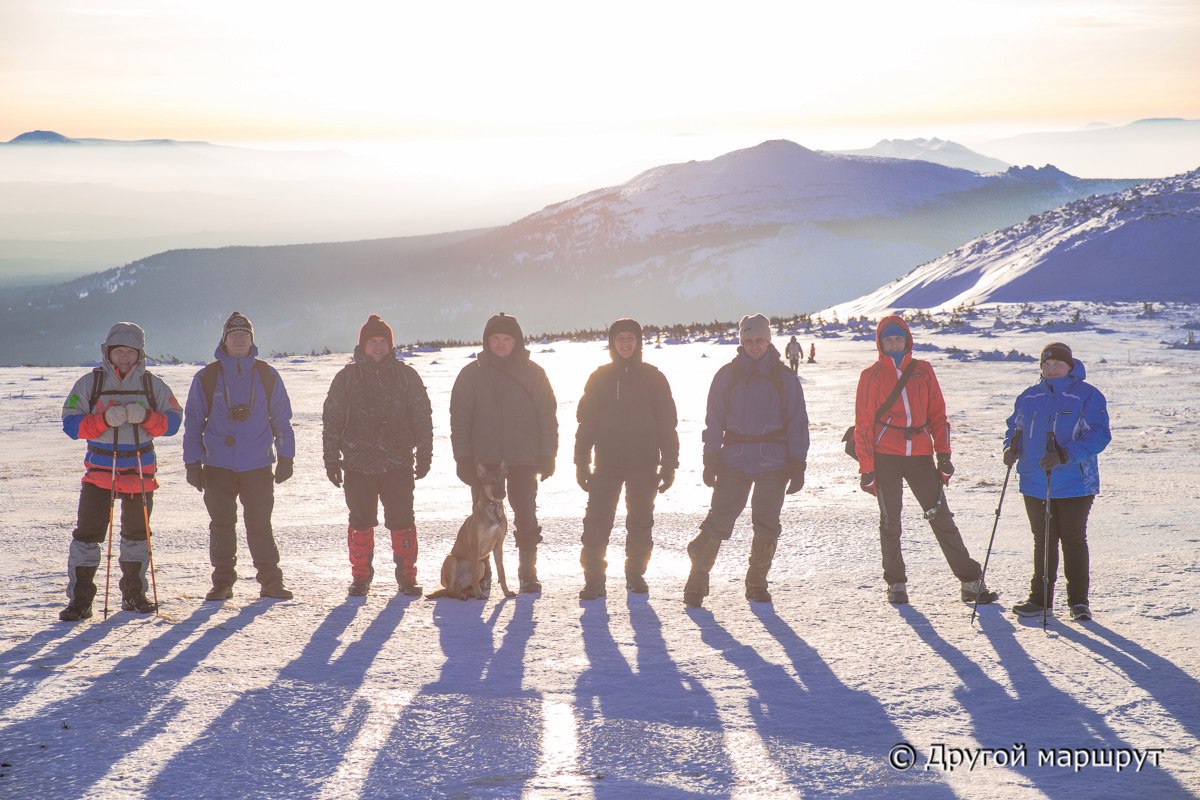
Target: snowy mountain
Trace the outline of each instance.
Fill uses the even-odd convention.
[[[1200,120],[1164,118],[1140,120],[1127,125],[1106,127],[1090,126],[1082,130],[1032,133],[971,144],[999,158],[1018,164],[1039,164],[1052,163],[1075,175],[1102,175],[1110,177],[1162,178],[1194,168],[1200,159]]]
[[[80,325],[103,332],[113,320],[136,315],[151,330],[159,352],[194,358],[208,354],[220,320],[238,306],[275,333],[264,345],[278,350],[307,351],[351,342],[367,311],[377,311],[396,325],[398,340],[476,338],[486,317],[499,308],[519,315],[530,332],[597,327],[625,314],[661,323],[737,317],[749,309],[784,315],[814,309],[856,296],[983,233],[1087,195],[1128,187],[1132,182],[1080,180],[1053,168],[1013,170],[989,176],[921,161],[856,157],[816,152],[790,142],[772,141],[714,159],[652,168],[621,185],[595,191],[549,207],[505,227],[480,232],[338,244],[170,251],[57,287],[2,297],[5,361],[90,359],[94,348],[79,332]],[[190,314],[180,316],[178,298],[186,298]]]
[[[858,150],[836,151],[840,154],[921,160],[961,169],[965,169],[981,173],[1002,172],[1008,169],[1011,165],[1004,161],[983,155],[955,142],[934,138],[928,139],[919,138],[906,140],[900,139],[888,139],[882,140],[872,147]]]
[[[966,304],[1060,300],[1109,302],[1157,300],[1200,301],[1200,169],[1179,176],[1152,182],[1119,193],[1078,200],[1049,212],[1031,216],[1026,222],[985,235],[863,297],[829,309],[841,316],[874,315],[895,309],[949,309]]]

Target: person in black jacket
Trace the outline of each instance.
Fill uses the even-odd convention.
[[[558,445],[557,400],[544,370],[531,360],[517,319],[502,312],[490,318],[485,327],[483,349],[476,360],[461,369],[452,390],[450,405],[451,440],[458,478],[472,488],[473,505],[479,492],[477,465],[503,465],[507,468],[506,493],[513,512],[513,536],[519,551],[518,575],[521,592],[538,593],[542,590],[536,574],[537,546],[542,540],[536,513],[537,479],[546,480],[554,473]],[[490,587],[490,566],[484,576]]]
[[[644,577],[653,546],[651,535],[655,495],[671,487],[678,464],[679,446],[676,409],[668,380],[658,369],[642,361],[642,328],[633,319],[618,319],[608,331],[608,347],[612,363],[601,366],[590,375],[577,409],[578,428],[576,433],[575,456],[578,484],[589,495],[583,526],[581,558],[585,583],[578,596],[585,601],[605,596],[606,552],[623,484],[626,498],[626,587],[629,592],[643,594],[649,592]],[[595,470],[591,467],[595,450]]]
[[[402,595],[420,595],[423,589],[416,583],[418,546],[414,512],[414,483],[430,471],[432,451],[432,419],[429,395],[417,371],[395,358],[392,328],[375,314],[362,326],[353,360],[334,377],[323,406],[323,455],[327,476],[334,486],[343,488],[349,513],[348,545],[352,582],[347,593],[351,596],[367,595],[373,576],[374,529],[378,522],[378,506],[382,501],[385,525],[390,532],[396,580]]]

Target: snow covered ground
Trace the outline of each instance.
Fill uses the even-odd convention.
[[[341,356],[277,361],[293,399],[300,452],[295,478],[278,489],[275,522],[292,602],[261,601],[249,573],[226,604],[203,602],[208,580],[206,517],[199,495],[184,482],[178,437],[159,442],[163,483],[152,520],[161,618],[118,612],[77,625],[57,622],[84,447],[61,434],[58,406],[81,369],[0,369],[0,536],[0,798],[424,798],[461,797],[678,798],[690,797],[1027,798],[1200,797],[1200,425],[1200,353],[1166,348],[1200,312],[1186,307],[1147,321],[1128,308],[1088,314],[1101,328],[1071,332],[916,333],[920,343],[1034,354],[1050,339],[1068,340],[1110,402],[1114,439],[1101,458],[1103,489],[1091,520],[1093,622],[1019,620],[1006,609],[1026,596],[1033,541],[1013,481],[1003,506],[987,578],[1003,597],[973,624],[930,532],[909,500],[904,523],[912,605],[898,608],[884,602],[873,501],[862,493],[838,438],[852,419],[856,375],[874,358],[873,343],[844,336],[816,339],[818,363],[801,366],[814,436],[806,488],[785,505],[785,531],[772,574],[773,606],[747,604],[741,586],[750,535],[748,513],[719,556],[705,609],[686,611],[680,599],[688,564],[684,549],[707,509],[698,441],[709,379],[735,348],[699,343],[646,350],[671,380],[680,410],[683,461],[675,486],[659,500],[649,599],[625,595],[621,573],[623,531],[615,532],[607,600],[579,603],[578,541],[584,498],[572,479],[573,412],[586,375],[607,358],[601,343],[532,345],[558,393],[561,440],[558,473],[541,487],[543,595],[474,602],[398,598],[387,576],[387,540],[378,537],[383,570],[368,599],[346,599],[345,506],[320,466],[320,406]],[[1037,377],[1029,361],[961,360],[930,351],[950,406],[958,471],[948,496],[973,555],[983,560],[1004,477],[998,442],[1014,396]],[[417,491],[421,577],[428,591],[469,502],[449,456],[447,396],[470,351],[462,348],[412,357],[435,399],[435,467]],[[182,399],[195,366],[158,368]],[[506,562],[515,575],[515,549],[509,541]]]

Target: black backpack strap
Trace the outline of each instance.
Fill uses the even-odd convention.
[[[218,375],[219,363],[215,361],[206,365],[200,372],[199,376],[206,403],[205,410],[205,418],[206,422],[211,413]]]
[[[268,363],[259,359],[255,359],[255,367],[259,373],[260,381],[264,388],[268,405],[277,380],[277,376]]]
[[[89,399],[89,413],[94,412],[98,400],[102,390],[104,375],[104,370],[100,367],[95,367],[92,372],[93,382]]]
[[[95,367],[92,372],[93,380],[89,402],[89,411],[94,411],[99,398],[103,393],[104,369],[100,367]],[[144,370],[142,381],[142,389],[148,400],[150,411],[158,410],[152,384],[152,373]],[[115,391],[108,394],[135,394],[135,392],[121,391]]]
[[[155,395],[153,389],[152,381],[153,375],[148,371],[144,371],[143,376],[143,389],[148,401],[150,411],[156,411],[157,407]]]

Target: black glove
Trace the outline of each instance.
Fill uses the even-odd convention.
[[[704,464],[703,475],[703,483],[710,488],[715,488],[718,481],[718,475],[721,464],[721,457],[719,453],[705,453],[703,459]]]
[[[948,485],[951,477],[955,473],[955,468],[951,462],[949,453],[937,453],[936,458],[937,467],[943,484]]]
[[[874,496],[877,496],[877,489],[874,472],[870,472],[864,473],[860,476],[860,489]]]
[[[786,494],[794,494],[798,492],[803,488],[805,480],[806,461],[800,460],[793,460],[789,462],[789,470],[790,482],[786,490]]]
[[[1060,465],[1068,463],[1068,457],[1066,452],[1062,447],[1055,443],[1052,451],[1046,453],[1039,462],[1042,469],[1047,472]]]
[[[418,459],[415,464],[414,471],[414,478],[417,480],[423,479],[429,473],[431,466],[431,461]]]
[[[590,482],[593,476],[592,468],[587,464],[577,464],[576,471],[576,480],[581,489],[586,492],[590,491]]]
[[[552,454],[547,456],[540,456],[537,461],[537,471],[541,481],[545,481],[554,474],[555,468],[555,458]]]
[[[203,468],[200,462],[191,464],[185,464],[186,476],[186,482],[194,487],[199,491],[203,493],[204,485],[204,481]]]
[[[334,460],[326,463],[325,467],[327,476],[330,482],[336,487],[341,488],[343,480],[342,462]]]
[[[1003,454],[1003,463],[1007,468],[1015,464],[1019,458],[1020,452],[1018,447],[1010,446],[1004,449]]]
[[[673,484],[676,471],[674,467],[669,467],[664,465],[660,467],[658,475],[659,481],[658,493],[665,493]]]
[[[274,481],[277,484],[281,484],[293,476],[294,467],[293,464],[293,458],[283,457],[279,457],[275,468]]]
[[[469,459],[456,459],[456,473],[458,478],[465,484],[472,487],[476,485],[478,478],[473,460]]]

